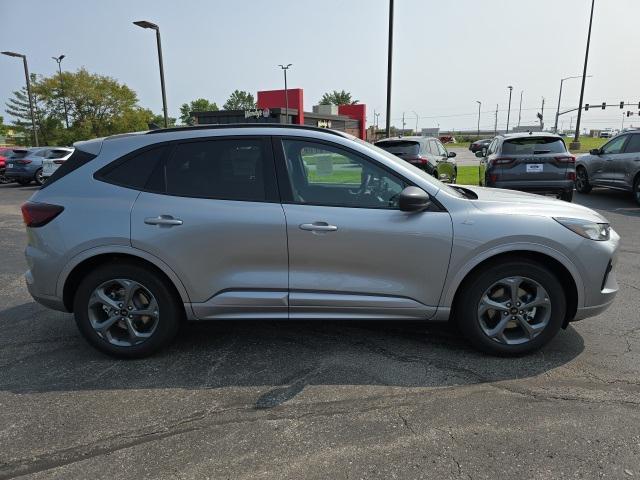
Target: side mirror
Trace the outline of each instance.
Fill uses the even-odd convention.
[[[601,150],[597,148],[595,149],[590,150],[590,154],[593,155],[599,155],[601,154]]]
[[[457,156],[456,152],[448,152],[448,158],[452,158]]]
[[[410,212],[418,212],[427,209],[431,204],[429,195],[423,189],[413,186],[409,186],[400,192],[399,199],[399,207],[401,211]]]
[[[480,158],[484,158],[486,155],[486,153],[484,149],[480,151],[477,151],[475,154],[476,157]]]

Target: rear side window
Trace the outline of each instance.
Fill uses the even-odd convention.
[[[106,182],[129,188],[144,190],[152,173],[158,166],[164,155],[168,147],[165,145],[159,145],[129,154],[121,159],[112,163],[105,168],[96,173],[96,177]]]
[[[226,139],[201,141],[178,144],[166,163],[164,174],[166,185],[166,193],[170,195],[218,199],[253,201],[269,201],[274,199],[277,195],[273,160],[261,138],[246,138],[244,139]]]
[[[24,150],[13,150],[8,152],[7,158],[18,159],[24,158],[27,155],[28,151]]]
[[[523,137],[521,138],[507,139],[503,141],[502,150],[502,155],[528,155],[556,153],[566,153],[566,148],[562,139],[553,137]]]
[[[44,184],[41,188],[45,188],[60,179],[94,159],[97,156],[77,149],[65,162],[60,165]]]
[[[636,134],[632,135],[627,144],[625,151],[625,153],[639,153],[640,151],[640,134]]]
[[[418,155],[420,150],[420,146],[419,142],[411,141],[385,141],[376,143],[376,147],[377,146],[381,148],[390,153],[397,155]]]

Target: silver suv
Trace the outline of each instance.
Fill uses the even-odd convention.
[[[272,125],[229,125],[158,130],[77,143],[75,152],[22,208],[28,234],[26,281],[31,295],[42,304],[58,310],[74,312],[79,331],[98,349],[116,356],[141,358],[169,344],[183,320],[302,319],[381,319],[443,321],[453,319],[469,342],[485,352],[505,355],[529,352],[549,342],[567,322],[599,314],[611,304],[618,289],[613,269],[620,240],[604,218],[590,209],[545,197],[504,190],[446,185],[390,153],[345,134],[321,129]]]

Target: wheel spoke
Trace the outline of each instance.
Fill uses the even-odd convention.
[[[100,333],[104,333],[112,327],[121,317],[118,315],[113,315],[102,322],[94,324],[94,329],[98,331]]]
[[[95,290],[90,300],[89,306],[92,306],[99,303],[111,309],[117,309],[119,308],[117,300],[113,299],[105,292],[104,288],[100,288]]]
[[[511,318],[510,316],[504,316],[498,323],[494,328],[490,329],[485,332],[490,338],[494,338],[502,341],[503,339],[504,331]]]
[[[120,281],[124,288],[125,289],[123,302],[126,307],[130,306],[135,307],[132,302],[135,292],[139,289],[140,285],[136,282],[129,280]]]
[[[531,309],[535,307],[550,307],[550,303],[549,299],[544,291],[537,287],[536,297],[532,301],[525,303],[521,307],[521,309],[526,310]]]
[[[489,297],[486,293],[481,299],[478,311],[479,315],[483,315],[485,313],[489,310],[503,311],[507,309],[506,304],[501,302],[496,301],[489,298]]]
[[[516,320],[520,326],[521,326],[527,337],[527,338],[532,339],[534,338],[536,332],[536,328],[530,324],[529,324],[527,320],[522,317],[524,316],[519,315],[517,317],[516,315]]]
[[[129,337],[133,343],[137,343],[138,341],[143,340],[150,337],[151,333],[144,332],[139,332],[135,327],[131,319],[126,317],[125,321]]]
[[[141,316],[143,315],[152,317],[157,318],[158,314],[158,307],[157,302],[154,297],[150,303],[146,306],[140,309],[133,309],[130,313],[137,316]]]
[[[520,286],[522,282],[522,278],[518,277],[512,277],[505,279],[505,285],[509,288],[510,299],[513,306],[520,300],[518,295]]]

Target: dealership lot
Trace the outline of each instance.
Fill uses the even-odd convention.
[[[71,315],[50,311],[32,302],[23,283],[25,233],[18,208],[37,187],[0,186],[0,282],[0,479],[28,475],[32,478],[389,478],[629,478],[640,476],[640,209],[628,195],[602,191],[576,196],[574,201],[601,211],[623,238],[617,270],[621,290],[615,303],[604,315],[573,324],[538,354],[515,359],[488,358],[468,348],[451,330],[417,323],[371,322],[291,322],[279,321],[193,324],[186,327],[170,349],[145,361],[117,361],[97,353],[80,338]]]

